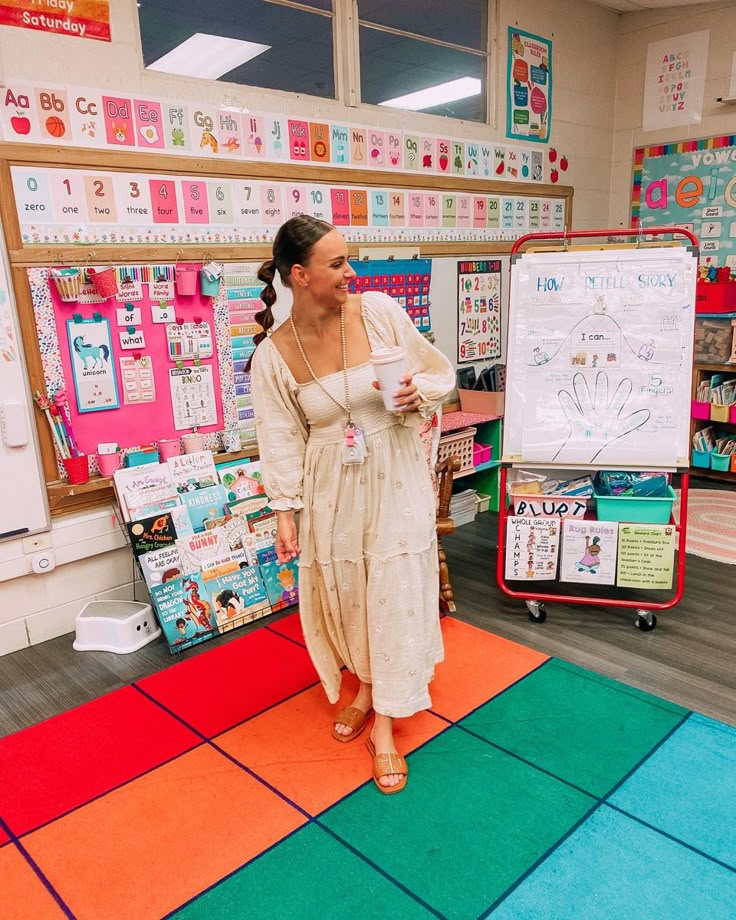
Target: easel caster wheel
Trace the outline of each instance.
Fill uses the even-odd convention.
[[[534,601],[527,601],[526,603],[528,610],[529,620],[534,623],[543,623],[546,619],[547,613],[544,604]]]
[[[646,632],[653,630],[657,624],[657,619],[655,613],[648,613],[640,613],[635,621],[634,625],[640,630]]]

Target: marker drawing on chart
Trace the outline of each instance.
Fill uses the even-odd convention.
[[[565,441],[553,458],[555,462],[584,465],[593,463],[603,450],[615,441],[622,438],[646,424],[651,415],[650,409],[639,409],[628,415],[624,415],[624,408],[632,391],[632,382],[630,378],[624,378],[620,381],[612,398],[608,399],[609,382],[607,372],[599,371],[596,376],[594,393],[592,397],[585,376],[581,373],[576,373],[573,378],[574,397],[566,390],[559,390],[558,398],[569,425],[569,433]]]

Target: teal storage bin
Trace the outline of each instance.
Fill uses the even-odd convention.
[[[732,457],[730,454],[720,454],[712,451],[711,458],[711,463],[712,469],[722,471],[729,471],[731,463]]]
[[[668,486],[668,496],[659,497],[611,496],[596,495],[597,519],[603,521],[638,523],[665,524],[670,522],[673,502],[676,496],[672,487]]]
[[[710,468],[711,464],[711,459],[712,451],[700,451],[692,449],[692,467],[701,468]]]

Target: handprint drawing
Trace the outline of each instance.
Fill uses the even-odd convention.
[[[651,416],[650,409],[640,409],[624,416],[624,408],[632,391],[632,382],[628,377],[620,381],[610,402],[608,398],[608,374],[602,371],[596,375],[594,393],[592,398],[586,378],[582,373],[577,373],[573,378],[574,397],[566,389],[559,392],[559,401],[569,424],[569,435],[554,457],[555,462],[566,462],[572,465],[593,463],[602,451],[612,443],[645,425]]]

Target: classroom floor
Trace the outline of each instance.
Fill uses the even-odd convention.
[[[300,918],[446,917],[451,918],[651,918],[732,920],[736,894],[736,729],[597,674],[452,618],[442,619],[447,656],[432,687],[433,709],[398,724],[397,743],[409,759],[408,789],[396,796],[382,796],[370,779],[371,761],[362,740],[340,745],[330,737],[333,708],[326,703],[305,649],[295,614],[208,650],[0,741],[0,918],[11,920],[75,917],[85,920]]]

